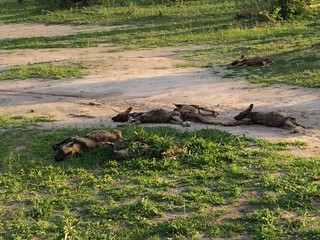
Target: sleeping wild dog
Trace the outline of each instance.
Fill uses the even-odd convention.
[[[120,113],[113,117],[112,116],[112,120],[115,122],[121,122],[127,124],[132,124],[153,123],[169,123],[183,125],[183,121],[180,116],[179,112],[172,111],[168,111],[163,109],[154,109],[147,112],[135,112],[131,113],[132,109],[132,107],[128,107],[125,111]]]
[[[197,105],[177,104],[172,104],[176,106],[177,107],[173,110],[180,113],[181,117],[184,121],[189,121],[200,122],[208,124],[215,124],[215,123],[210,121],[203,116],[208,116],[210,115],[214,117],[215,117],[219,114],[215,110]]]
[[[239,125],[252,124],[258,124],[271,127],[280,127],[291,130],[295,133],[299,132],[299,128],[305,128],[305,127],[297,123],[296,118],[288,116],[286,116],[278,112],[252,112],[253,106],[255,105],[251,104],[250,105],[246,110],[245,110],[241,112],[236,116],[233,118],[238,121],[228,125],[231,126]]]
[[[177,107],[173,111],[169,111],[162,109],[154,109],[150,111],[146,112],[135,112],[131,113],[132,108],[130,107],[125,111],[118,114],[111,119],[115,122],[123,122],[127,124],[155,123],[167,123],[178,124],[184,126],[191,126],[189,121],[200,122],[208,124],[216,124],[208,120],[204,116],[209,114],[215,117],[219,114],[214,110],[196,105],[178,104],[173,104]]]
[[[72,156],[82,154],[86,150],[93,149],[99,147],[110,147],[114,148],[114,144],[122,138],[122,132],[117,130],[108,131],[102,130],[96,130],[98,131],[93,131],[81,136],[70,137],[58,143],[53,145],[52,148],[56,153],[53,159],[57,162],[62,161]]]
[[[261,66],[265,67],[269,66],[274,63],[273,62],[271,59],[262,57],[256,57],[246,59],[244,55],[240,55],[242,56],[238,59],[232,62],[231,65],[236,67],[243,66]]]

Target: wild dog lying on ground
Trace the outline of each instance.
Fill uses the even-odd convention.
[[[155,123],[168,123],[177,124],[185,126],[191,126],[189,121],[193,121],[200,122],[208,124],[216,124],[213,122],[211,122],[204,117],[204,116],[209,114],[207,114],[200,112],[203,111],[209,113],[215,117],[219,114],[214,110],[196,105],[174,104],[177,107],[172,111],[167,111],[163,109],[155,109],[148,112],[140,113],[142,112],[137,112],[131,113],[132,108],[130,107],[125,111],[118,114],[111,119],[116,122],[124,122],[127,124]]]
[[[237,121],[233,123],[225,124],[222,125],[227,126],[243,125],[248,124],[258,124],[273,127],[284,127],[282,128],[293,130],[294,133],[299,132],[299,128],[305,128],[305,127],[297,123],[295,118],[286,116],[278,112],[252,112],[253,107],[252,103],[248,108],[240,113],[236,116],[234,117]]]
[[[171,112],[163,109],[156,109],[146,112],[135,112],[131,113],[133,107],[129,107],[126,111],[120,113],[113,117],[112,116],[112,120],[115,122],[122,122],[128,124],[132,124],[153,123],[167,123],[178,124],[183,125],[183,121],[180,116],[180,113],[175,111]]]
[[[74,155],[82,154],[85,150],[92,149],[99,147],[114,147],[115,142],[122,138],[122,132],[117,130],[108,131],[102,130],[98,130],[89,133],[83,136],[70,137],[52,146],[53,150],[57,152],[54,157],[54,161],[58,162],[63,160]]]
[[[233,18],[238,20],[241,19],[250,19],[252,18],[252,14],[249,12],[239,12],[241,13],[237,13],[235,17]]]
[[[131,110],[132,112],[132,107],[127,108],[124,112],[122,112],[111,118],[114,122],[124,122],[122,123],[128,122],[128,121],[136,118],[144,113],[145,112],[133,112],[132,114]]]
[[[260,57],[255,57],[246,59],[244,55],[241,55],[241,57],[239,59],[232,62],[231,65],[236,67],[241,66],[262,66],[264,67],[269,66],[273,63],[271,59]]]
[[[176,106],[177,107],[173,110],[176,111],[177,111],[181,114],[181,118],[185,121],[193,121],[200,122],[208,124],[215,124],[204,117],[205,116],[211,115],[211,116],[215,117],[219,114],[216,111],[205,107],[202,107],[198,105],[175,104],[172,104]]]

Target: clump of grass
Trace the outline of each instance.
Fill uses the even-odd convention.
[[[7,70],[0,72],[0,80],[22,79],[21,80],[32,78],[39,78],[60,79],[74,77],[82,77],[86,74],[82,71],[86,67],[82,64],[57,65],[50,63],[37,63],[39,64],[34,64],[15,66]]]
[[[5,128],[10,127],[25,126],[30,125],[34,125],[41,122],[50,122],[54,121],[54,118],[51,116],[45,116],[31,117],[31,118],[24,116],[19,115],[17,116],[6,116],[0,115],[0,127]]]

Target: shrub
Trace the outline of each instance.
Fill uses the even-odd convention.
[[[235,4],[239,11],[244,12],[249,12],[253,15],[258,16],[262,16],[262,17],[270,20],[291,19],[300,16],[304,15],[307,11],[307,6],[311,4],[311,0],[245,0],[241,1],[235,0]]]
[[[307,9],[307,6],[311,4],[311,0],[278,0],[277,3],[279,10],[279,14],[282,18],[286,19],[290,18],[294,18],[295,16],[299,16],[305,14]]]

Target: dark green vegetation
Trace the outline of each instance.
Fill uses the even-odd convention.
[[[294,21],[258,22],[255,18],[247,20],[233,20],[238,10],[234,7],[234,1],[186,1],[182,4],[172,5],[154,5],[146,7],[132,3],[123,6],[109,7],[76,8],[71,10],[57,10],[51,6],[30,0],[19,3],[7,0],[0,0],[0,21],[4,23],[17,22],[59,23],[82,24],[123,25],[120,28],[101,30],[60,37],[42,37],[7,39],[0,41],[0,48],[5,49],[28,48],[39,48],[94,47],[101,43],[110,43],[128,48],[149,48],[161,46],[199,45],[199,50],[191,50],[185,57],[191,62],[184,66],[211,67],[225,66],[244,53],[248,57],[262,56],[271,58],[275,63],[271,68],[251,68],[231,69],[222,72],[226,76],[245,76],[254,83],[265,83],[270,84],[281,83],[299,86],[320,87],[319,59],[320,53],[320,31],[319,16],[320,8],[310,8],[306,18]],[[42,9],[47,10],[46,14],[42,14]]]
[[[80,77],[84,76],[83,70],[85,67],[81,64],[71,64],[59,65],[48,63],[39,63],[37,64],[31,64],[23,66],[15,66],[7,70],[0,72],[0,80],[14,79],[18,79],[39,78],[60,79],[65,78],[76,77]]]
[[[240,137],[236,137],[217,130],[202,130],[194,133],[182,132],[169,128],[143,128],[133,127],[122,129],[126,138],[144,137],[151,146],[150,154],[144,157],[135,156],[124,161],[114,161],[112,152],[108,149],[96,149],[61,163],[54,163],[52,159],[53,153],[50,146],[68,136],[85,133],[91,130],[14,130],[1,132],[2,146],[0,154],[0,189],[1,201],[0,210],[2,239],[109,239],[157,239],[187,237],[196,239],[202,237],[234,237],[245,235],[252,239],[320,239],[319,201],[320,197],[320,164],[319,159],[300,158],[282,154],[283,149],[303,148],[304,144],[300,142],[292,143],[283,142],[275,143],[260,140],[256,141]],[[136,146],[132,144],[131,149],[135,153]]]
[[[259,1],[251,0],[237,1],[235,0],[235,3],[238,9],[241,9],[242,12],[249,12],[253,15],[259,15],[262,17],[272,21],[276,20],[291,19],[296,19],[302,17],[308,13],[308,7],[314,2],[311,0],[271,0]]]

